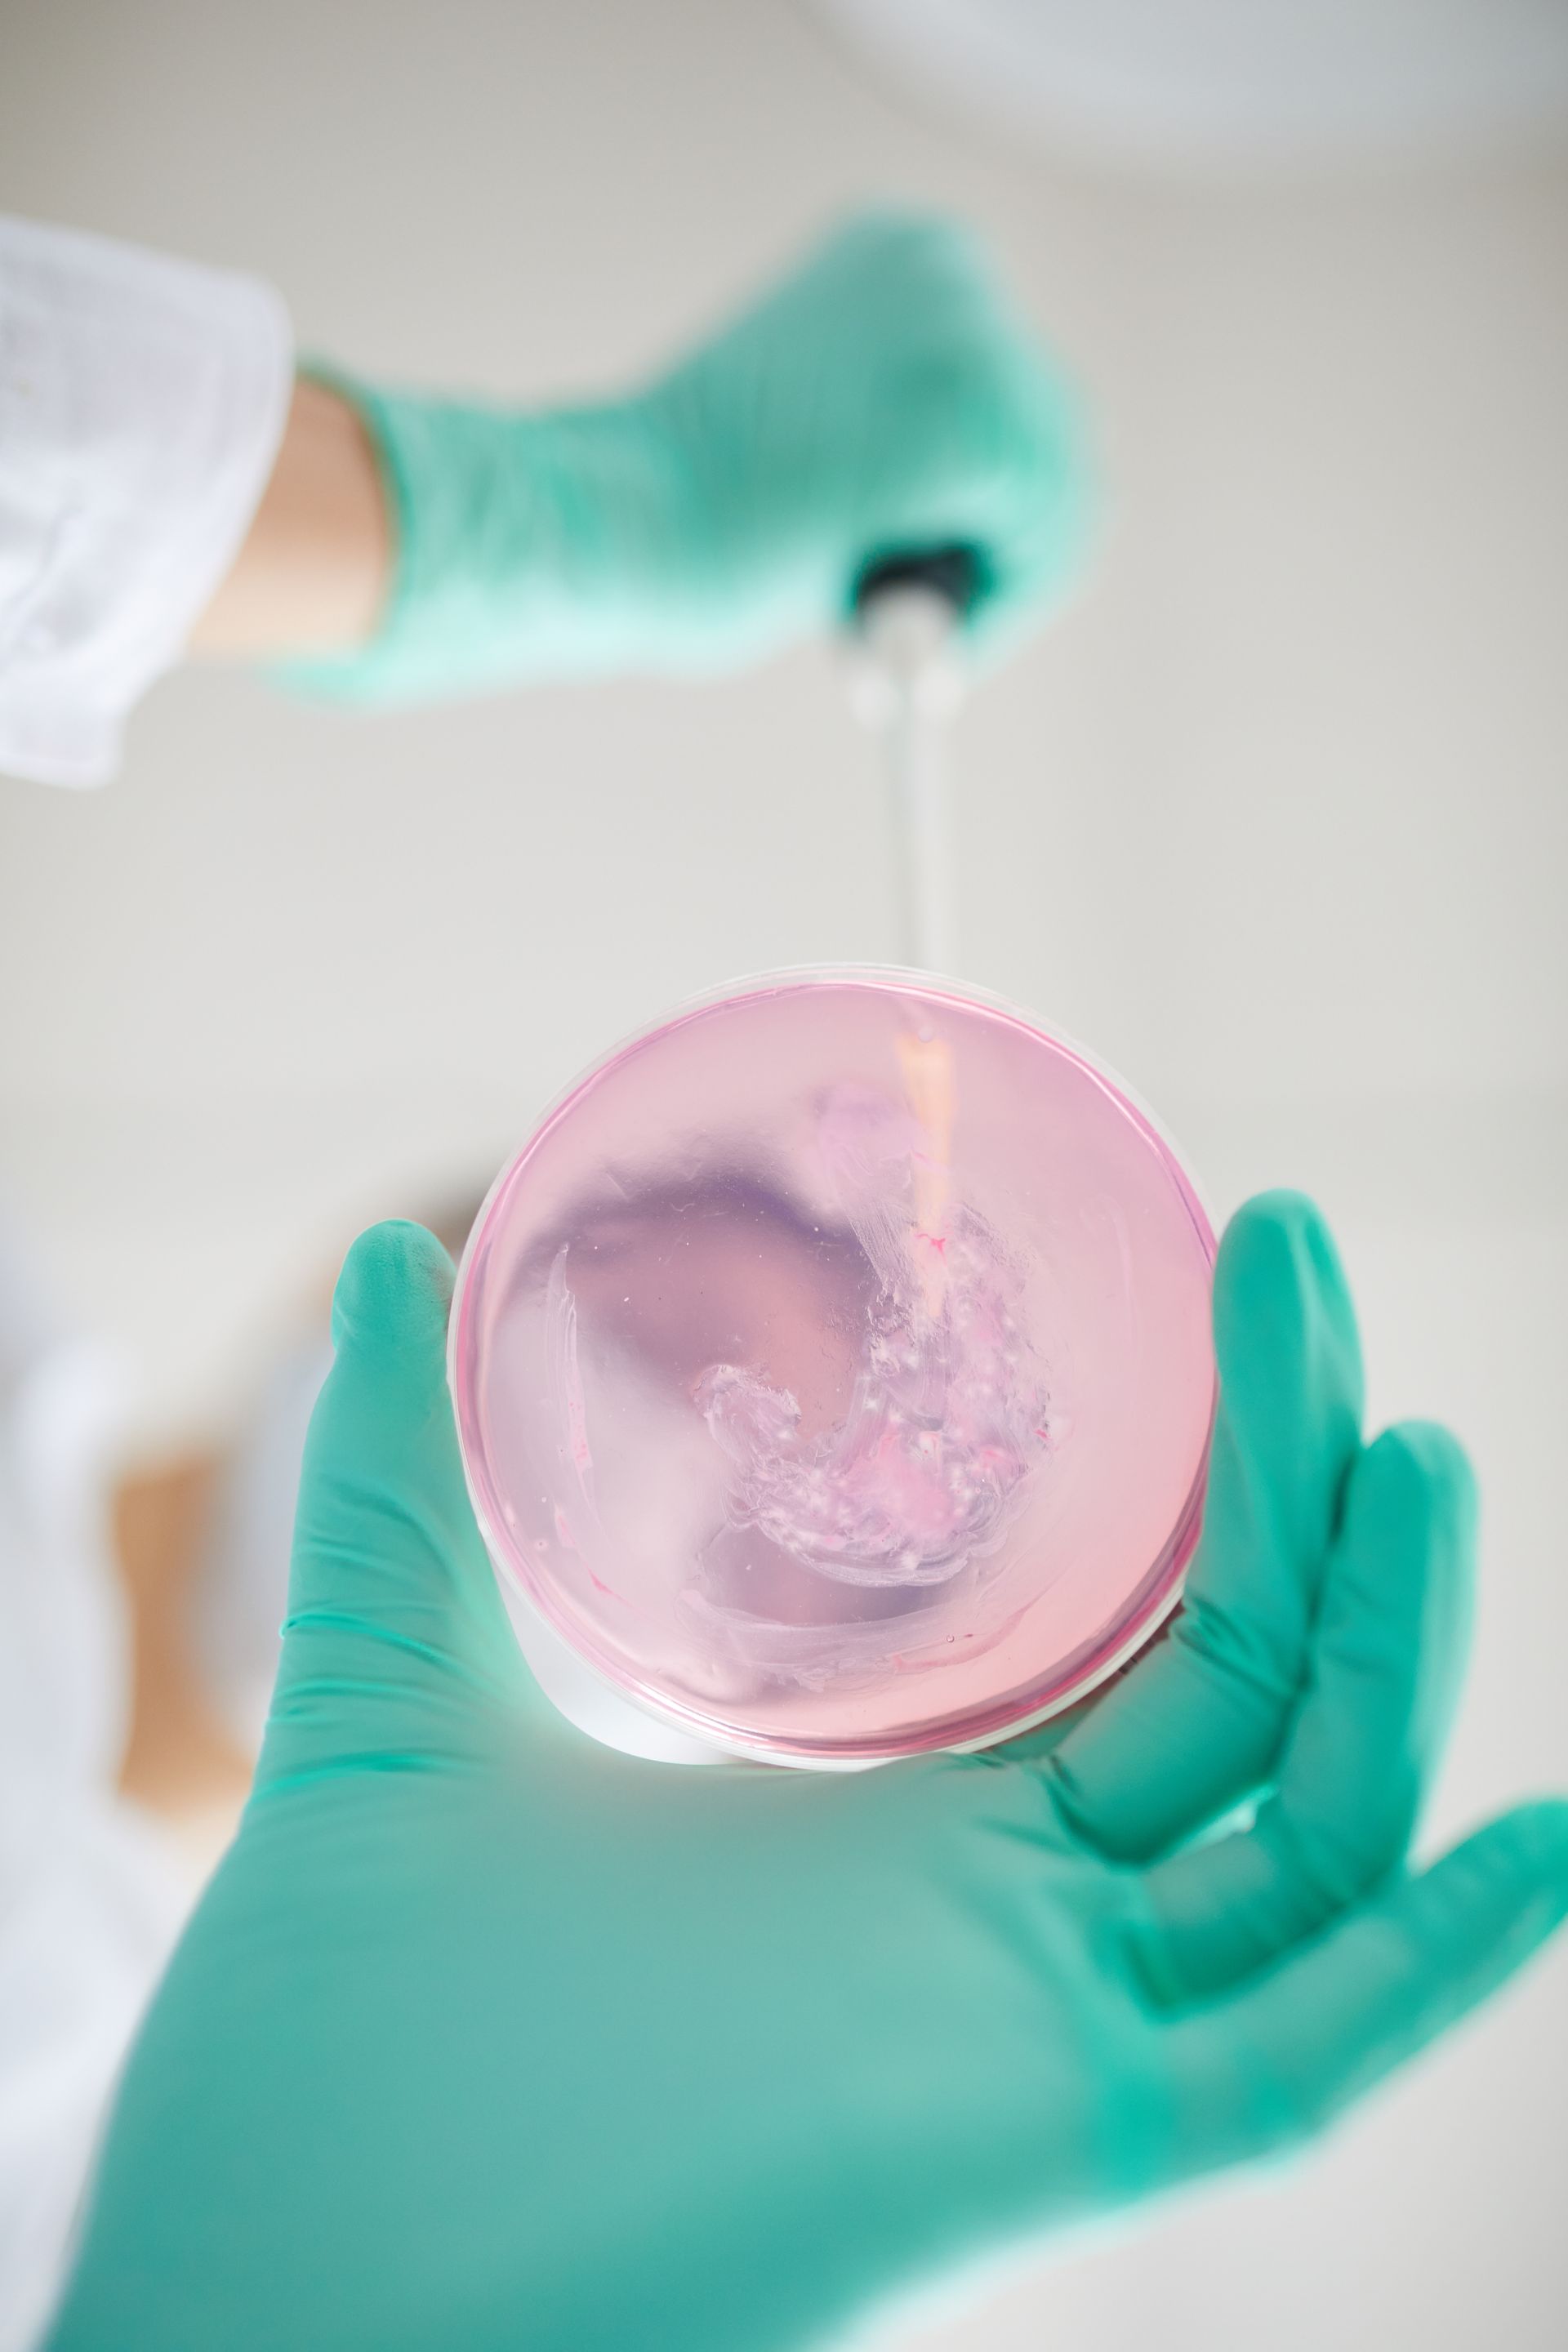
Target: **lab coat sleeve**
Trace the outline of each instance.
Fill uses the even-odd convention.
[[[115,1782],[128,1706],[128,1634],[107,1538],[108,1465],[118,1442],[117,1378],[103,1350],[61,1328],[31,1276],[29,1255],[0,1219],[0,2352],[30,2352],[57,2294],[100,2126],[123,2053],[195,1889],[161,1826],[118,1796]]]
[[[270,474],[286,420],[294,369],[290,325],[281,300],[266,283],[72,231],[0,215],[0,772],[68,785],[98,784],[115,770],[124,717],[149,684],[174,662],[238,550]]]

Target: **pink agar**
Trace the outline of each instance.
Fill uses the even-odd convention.
[[[915,1750],[995,1735],[1084,1689],[1160,1621],[1196,1534],[1214,1385],[1206,1307],[1214,1238],[1184,1175],[1153,1125],[1088,1060],[1007,1011],[897,975],[792,975],[681,1014],[605,1062],[552,1114],[497,1186],[469,1244],[454,1335],[454,1383],[466,1466],[498,1570],[610,1684],[685,1727],[757,1753],[831,1760]]]

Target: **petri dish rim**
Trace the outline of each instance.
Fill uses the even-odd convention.
[[[493,1569],[607,1688],[647,1716],[736,1759],[822,1769],[855,1769],[918,1753],[973,1751],[1020,1734],[1080,1701],[1131,1659],[1175,1608],[1201,1525],[1217,1390],[1216,1373],[1205,1443],[1192,1485],[1166,1542],[1134,1591],[1102,1629],[1025,1696],[1015,1692],[954,1717],[936,1737],[915,1731],[827,1741],[769,1737],[682,1702],[628,1671],[592,1642],[506,1530],[504,1505],[490,1475],[478,1408],[478,1388],[463,1371],[473,1333],[477,1276],[505,1206],[530,1162],[583,1096],[671,1032],[752,1000],[833,986],[852,986],[943,1001],[1017,1027],[1073,1064],[1158,1152],[1211,1269],[1218,1246],[1209,1209],[1181,1150],[1150,1106],[1092,1051],[1015,1003],[976,985],[900,966],[846,962],[781,967],[720,983],[678,1002],[602,1052],[557,1093],[493,1181],[476,1215],[458,1265],[448,1327],[447,1375],[465,1483]]]

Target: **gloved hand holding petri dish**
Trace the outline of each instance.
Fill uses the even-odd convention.
[[[1173,1607],[1199,1527],[1215,1383],[1208,1310],[1215,1237],[1190,1181],[1151,1118],[1104,1069],[1015,1010],[948,982],[870,967],[785,971],[684,1007],[610,1055],[563,1096],[497,1182],[472,1231],[452,1316],[451,1375],[465,1472],[510,1615],[537,1677],[564,1713],[610,1744],[651,1756],[841,1768],[1002,1739],[1079,1699],[1133,1654]]]

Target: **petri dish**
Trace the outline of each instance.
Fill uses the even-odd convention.
[[[852,966],[767,974],[679,1008],[605,1056],[563,1095],[496,1181],[468,1238],[453,1311],[449,1368],[462,1458],[477,1515],[519,1636],[547,1692],[599,1737],[649,1755],[842,1768],[998,1740],[1069,1705],[1129,1658],[1173,1608],[1198,1531],[1216,1386],[1208,1318],[1215,1235],[1191,1178],[1149,1112],[1089,1055],[1001,1001],[916,973]]]

